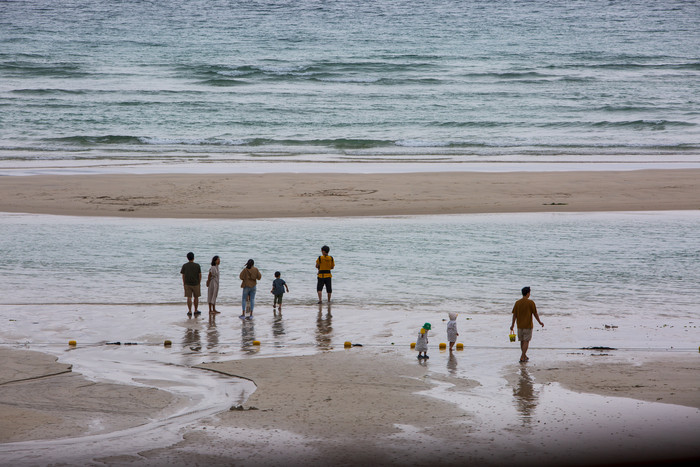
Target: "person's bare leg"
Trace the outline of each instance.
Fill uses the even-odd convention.
[[[526,356],[529,346],[529,341],[521,341],[521,352],[522,352],[521,356],[520,361],[526,361],[528,360],[527,355]]]
[[[329,293],[327,294],[328,298],[328,302],[332,301],[331,300],[331,293]]]
[[[318,291],[318,302],[319,304],[322,303],[322,291]]]
[[[198,311],[199,298],[198,297],[194,297],[194,305],[195,313],[199,312]]]
[[[192,299],[191,297],[187,297],[187,303],[188,313],[191,313],[192,305]]]

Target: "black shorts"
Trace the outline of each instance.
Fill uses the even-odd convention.
[[[326,278],[317,278],[317,291],[322,291],[325,284],[327,294],[328,293],[332,293],[332,280],[331,276]]]

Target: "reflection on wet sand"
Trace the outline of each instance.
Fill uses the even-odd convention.
[[[332,326],[331,304],[328,304],[327,313],[324,318],[322,304],[319,304],[319,309],[317,317],[316,341],[316,345],[323,350],[329,350],[331,347],[333,327]]]
[[[219,344],[219,333],[217,328],[215,318],[217,314],[209,314],[209,320],[207,330],[207,349],[212,350],[218,348]]]
[[[454,353],[450,351],[449,356],[447,363],[447,367],[448,371],[451,375],[456,375],[457,373],[457,368],[458,364],[457,359]]]
[[[281,345],[281,342],[277,340],[282,338],[286,334],[283,317],[281,311],[278,313],[274,313],[272,323],[272,333],[274,338],[276,339],[275,342],[276,345]]]
[[[530,374],[526,365],[520,365],[519,376],[513,391],[517,408],[524,425],[528,425],[531,423],[532,417],[537,405],[539,393],[534,386],[534,379]]]
[[[199,329],[195,328],[188,327],[185,331],[183,339],[183,347],[188,348],[192,351],[199,351],[201,348],[201,339]]]
[[[254,322],[251,318],[250,320],[243,320],[241,328],[241,348],[245,353],[250,354],[254,353],[255,349],[253,343],[255,340],[255,335]]]
[[[200,331],[198,327],[199,323],[193,321],[188,323],[188,327],[185,330],[182,342],[183,346],[182,359],[184,365],[191,366],[200,362],[201,341]]]

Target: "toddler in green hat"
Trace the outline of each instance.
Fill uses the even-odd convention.
[[[417,339],[415,348],[418,352],[418,359],[425,358],[423,359],[428,359],[429,357],[427,354],[428,332],[431,328],[431,323],[425,323],[420,330]]]

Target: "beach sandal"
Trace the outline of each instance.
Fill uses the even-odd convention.
[[[192,313],[191,312],[187,312],[187,316],[190,317],[192,316]]]
[[[240,315],[239,318],[243,320],[245,319],[245,316],[244,315]]]

